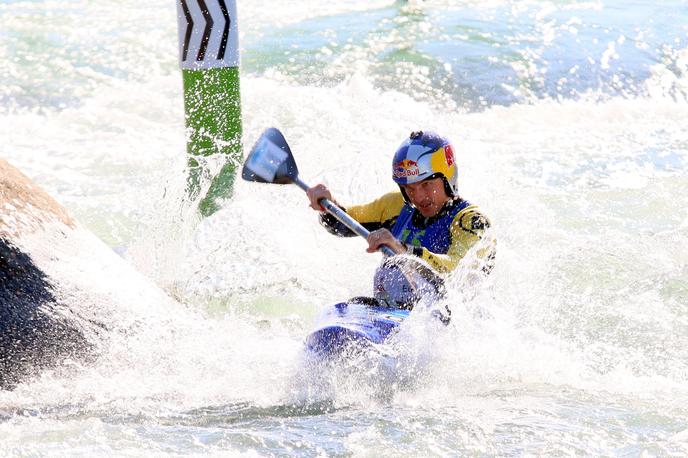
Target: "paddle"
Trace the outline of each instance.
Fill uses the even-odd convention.
[[[263,133],[250,152],[244,164],[242,172],[242,178],[247,181],[277,184],[295,184],[306,192],[310,187],[300,179],[296,163],[289,147],[282,133],[277,128],[268,128]],[[367,240],[370,232],[335,204],[327,199],[322,198],[319,202],[324,209],[356,234]],[[384,245],[379,248],[385,255],[392,256],[396,254],[392,249]]]

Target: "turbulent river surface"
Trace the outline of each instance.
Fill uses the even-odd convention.
[[[346,0],[338,2],[269,0],[238,1],[245,150],[266,127],[278,126],[288,139],[306,183],[326,182],[342,204],[365,202],[393,189],[389,165],[395,148],[412,130],[433,129],[449,137],[456,148],[461,195],[480,205],[492,221],[498,248],[496,268],[477,291],[459,287],[463,272],[456,274],[452,324],[440,329],[421,317],[409,320],[399,337],[404,384],[379,372],[374,361],[323,370],[304,360],[302,342],[322,306],[369,292],[379,255],[367,254],[361,239],[338,239],[324,232],[300,189],[237,182],[233,197],[214,215],[201,221],[184,195],[186,172],[184,117],[175,2],[165,0],[1,0],[0,15],[0,154],[60,201],[84,225],[187,308],[196,319],[167,314],[145,332],[119,338],[95,363],[51,372],[0,395],[0,456],[159,456],[178,455],[259,456],[686,456],[688,452],[688,4],[684,1]]]

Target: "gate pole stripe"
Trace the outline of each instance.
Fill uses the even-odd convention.
[[[225,52],[227,44],[231,20],[224,0],[219,0],[220,7],[222,11],[225,21],[222,38],[218,54],[216,59],[220,60],[224,59]]]
[[[210,13],[204,0],[198,0],[199,6],[201,7],[201,11],[206,22],[197,57],[196,61],[203,61],[205,57],[205,53],[209,42],[212,29],[214,22]]]
[[[194,24],[192,16],[187,5],[186,0],[181,0],[182,9],[187,23],[187,27],[185,33],[182,55],[181,61],[185,61],[187,58],[190,42]]]

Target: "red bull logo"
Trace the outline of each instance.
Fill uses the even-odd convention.
[[[444,147],[446,163],[448,167],[451,167],[454,163],[454,155],[453,150],[451,145],[447,145]]]
[[[403,178],[415,176],[419,176],[419,170],[417,162],[407,159],[394,164],[393,172],[394,178]]]

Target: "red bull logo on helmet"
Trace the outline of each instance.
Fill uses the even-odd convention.
[[[447,166],[451,167],[454,163],[454,155],[453,151],[452,146],[448,144],[444,148],[445,153],[445,157],[447,164]]]
[[[394,164],[393,172],[394,178],[403,178],[415,176],[418,176],[420,172],[417,161],[406,159]]]

